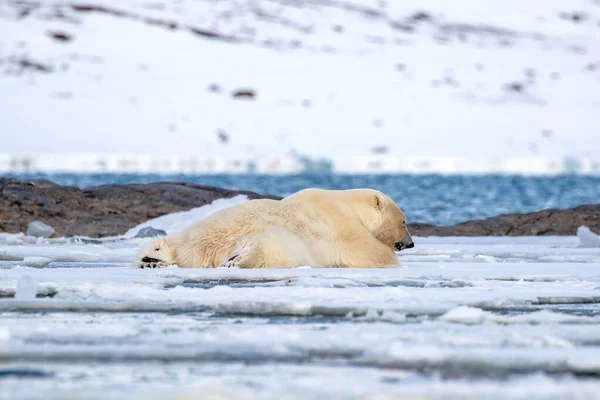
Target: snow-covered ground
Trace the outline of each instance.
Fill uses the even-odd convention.
[[[6,234],[0,235],[0,397],[13,399],[96,398],[270,398],[394,398],[597,399],[600,385],[600,239],[587,229],[580,229],[579,237],[475,238],[415,238],[416,248],[399,253],[403,268],[378,270],[297,268],[289,270],[181,269],[136,270],[131,262],[144,239],[130,239],[146,223],[124,236],[100,241],[81,238],[42,239]],[[151,221],[149,225],[175,232],[217,210],[245,200],[241,197]]]
[[[600,5],[596,0],[533,0],[512,4],[499,0],[424,1],[194,0],[79,0],[7,0],[0,2],[0,130],[6,139],[1,150],[10,155],[81,154],[65,163],[41,156],[7,161],[7,169],[68,168],[71,161],[77,170],[162,171],[166,172],[238,170],[256,155],[261,161],[261,172],[296,171],[299,165],[287,151],[330,158],[337,172],[463,172],[558,173],[572,170],[576,161],[563,165],[564,156],[582,160],[582,170],[599,172],[600,144],[597,133],[600,90]],[[98,160],[98,154],[115,155]]]

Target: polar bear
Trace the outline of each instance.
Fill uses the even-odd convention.
[[[225,267],[248,268],[291,268],[300,266],[362,268],[397,267],[399,263],[395,251],[415,247],[406,225],[406,218],[398,206],[387,196],[380,191],[368,189],[335,190],[305,189],[281,200],[258,199],[218,212],[179,234],[155,239],[141,250],[137,266],[155,268],[175,264],[183,268],[206,268]]]

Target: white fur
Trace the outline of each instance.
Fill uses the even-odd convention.
[[[252,268],[290,268],[307,265],[315,267],[354,267],[369,268],[398,266],[398,259],[394,250],[394,242],[411,240],[405,225],[405,217],[395,203],[381,192],[369,189],[359,189],[339,191],[315,189],[306,189],[282,200],[254,200],[216,213],[180,234],[156,239],[147,245],[140,254],[138,262],[139,267],[159,267],[176,264],[184,268],[213,268],[217,267]],[[142,262],[145,257],[160,260],[157,262]]]

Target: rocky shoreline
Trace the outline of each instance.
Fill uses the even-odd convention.
[[[27,231],[30,221],[38,220],[50,225],[55,231],[54,236],[84,236],[94,238],[121,235],[131,228],[145,221],[170,213],[187,210],[208,204],[217,199],[228,198],[241,194],[251,199],[262,198],[279,198],[275,196],[265,196],[252,192],[231,190],[185,183],[164,182],[151,184],[103,185],[83,189],[67,186],[62,186],[46,180],[21,180],[0,178],[0,232],[18,233]]]
[[[571,236],[576,235],[579,226],[586,226],[596,233],[600,233],[600,204],[594,205],[584,205],[569,209],[552,209],[522,214],[506,214],[479,220],[468,221],[452,226],[438,226],[426,224],[413,224],[410,231],[416,236]]]
[[[29,180],[25,181],[0,177],[0,232],[16,233],[26,232],[30,222],[38,220],[50,225],[55,231],[54,236],[85,236],[93,238],[121,235],[134,226],[150,219],[173,212],[184,211],[210,203],[218,198],[229,198],[242,194],[251,199],[263,198],[280,199],[276,196],[262,195],[254,192],[230,190],[215,187],[175,182],[164,182],[148,184],[104,185],[83,189],[59,185],[46,180]],[[416,236],[558,236],[575,235],[579,226],[586,226],[596,233],[600,233],[600,203],[562,210],[547,210],[524,214],[507,214],[481,220],[472,220],[452,226],[438,226],[418,223],[409,225],[410,232]]]

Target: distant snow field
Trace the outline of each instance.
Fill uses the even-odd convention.
[[[0,233],[0,397],[9,399],[116,398],[252,398],[271,399],[314,398],[393,398],[580,399],[596,399],[600,389],[600,249],[598,236],[582,227],[578,237],[539,237],[415,238],[416,248],[399,253],[403,269],[317,269],[308,267],[286,270],[194,269],[136,269],[132,262],[138,249],[147,239],[129,239],[135,230],[150,225],[171,233],[183,228],[176,221],[194,222],[222,208],[244,201],[241,197],[149,221],[124,236],[102,240],[81,238],[47,239]]]
[[[297,155],[327,158],[336,172],[557,173],[569,172],[600,173],[600,137],[597,133],[600,96],[600,3],[596,0],[536,0],[507,5],[506,1],[396,1],[376,0],[322,1],[96,0],[74,1],[0,1],[0,115],[2,135],[12,138],[1,150],[18,158],[0,157],[0,170],[183,172],[232,172],[255,170],[265,173],[297,172],[306,166]]]

